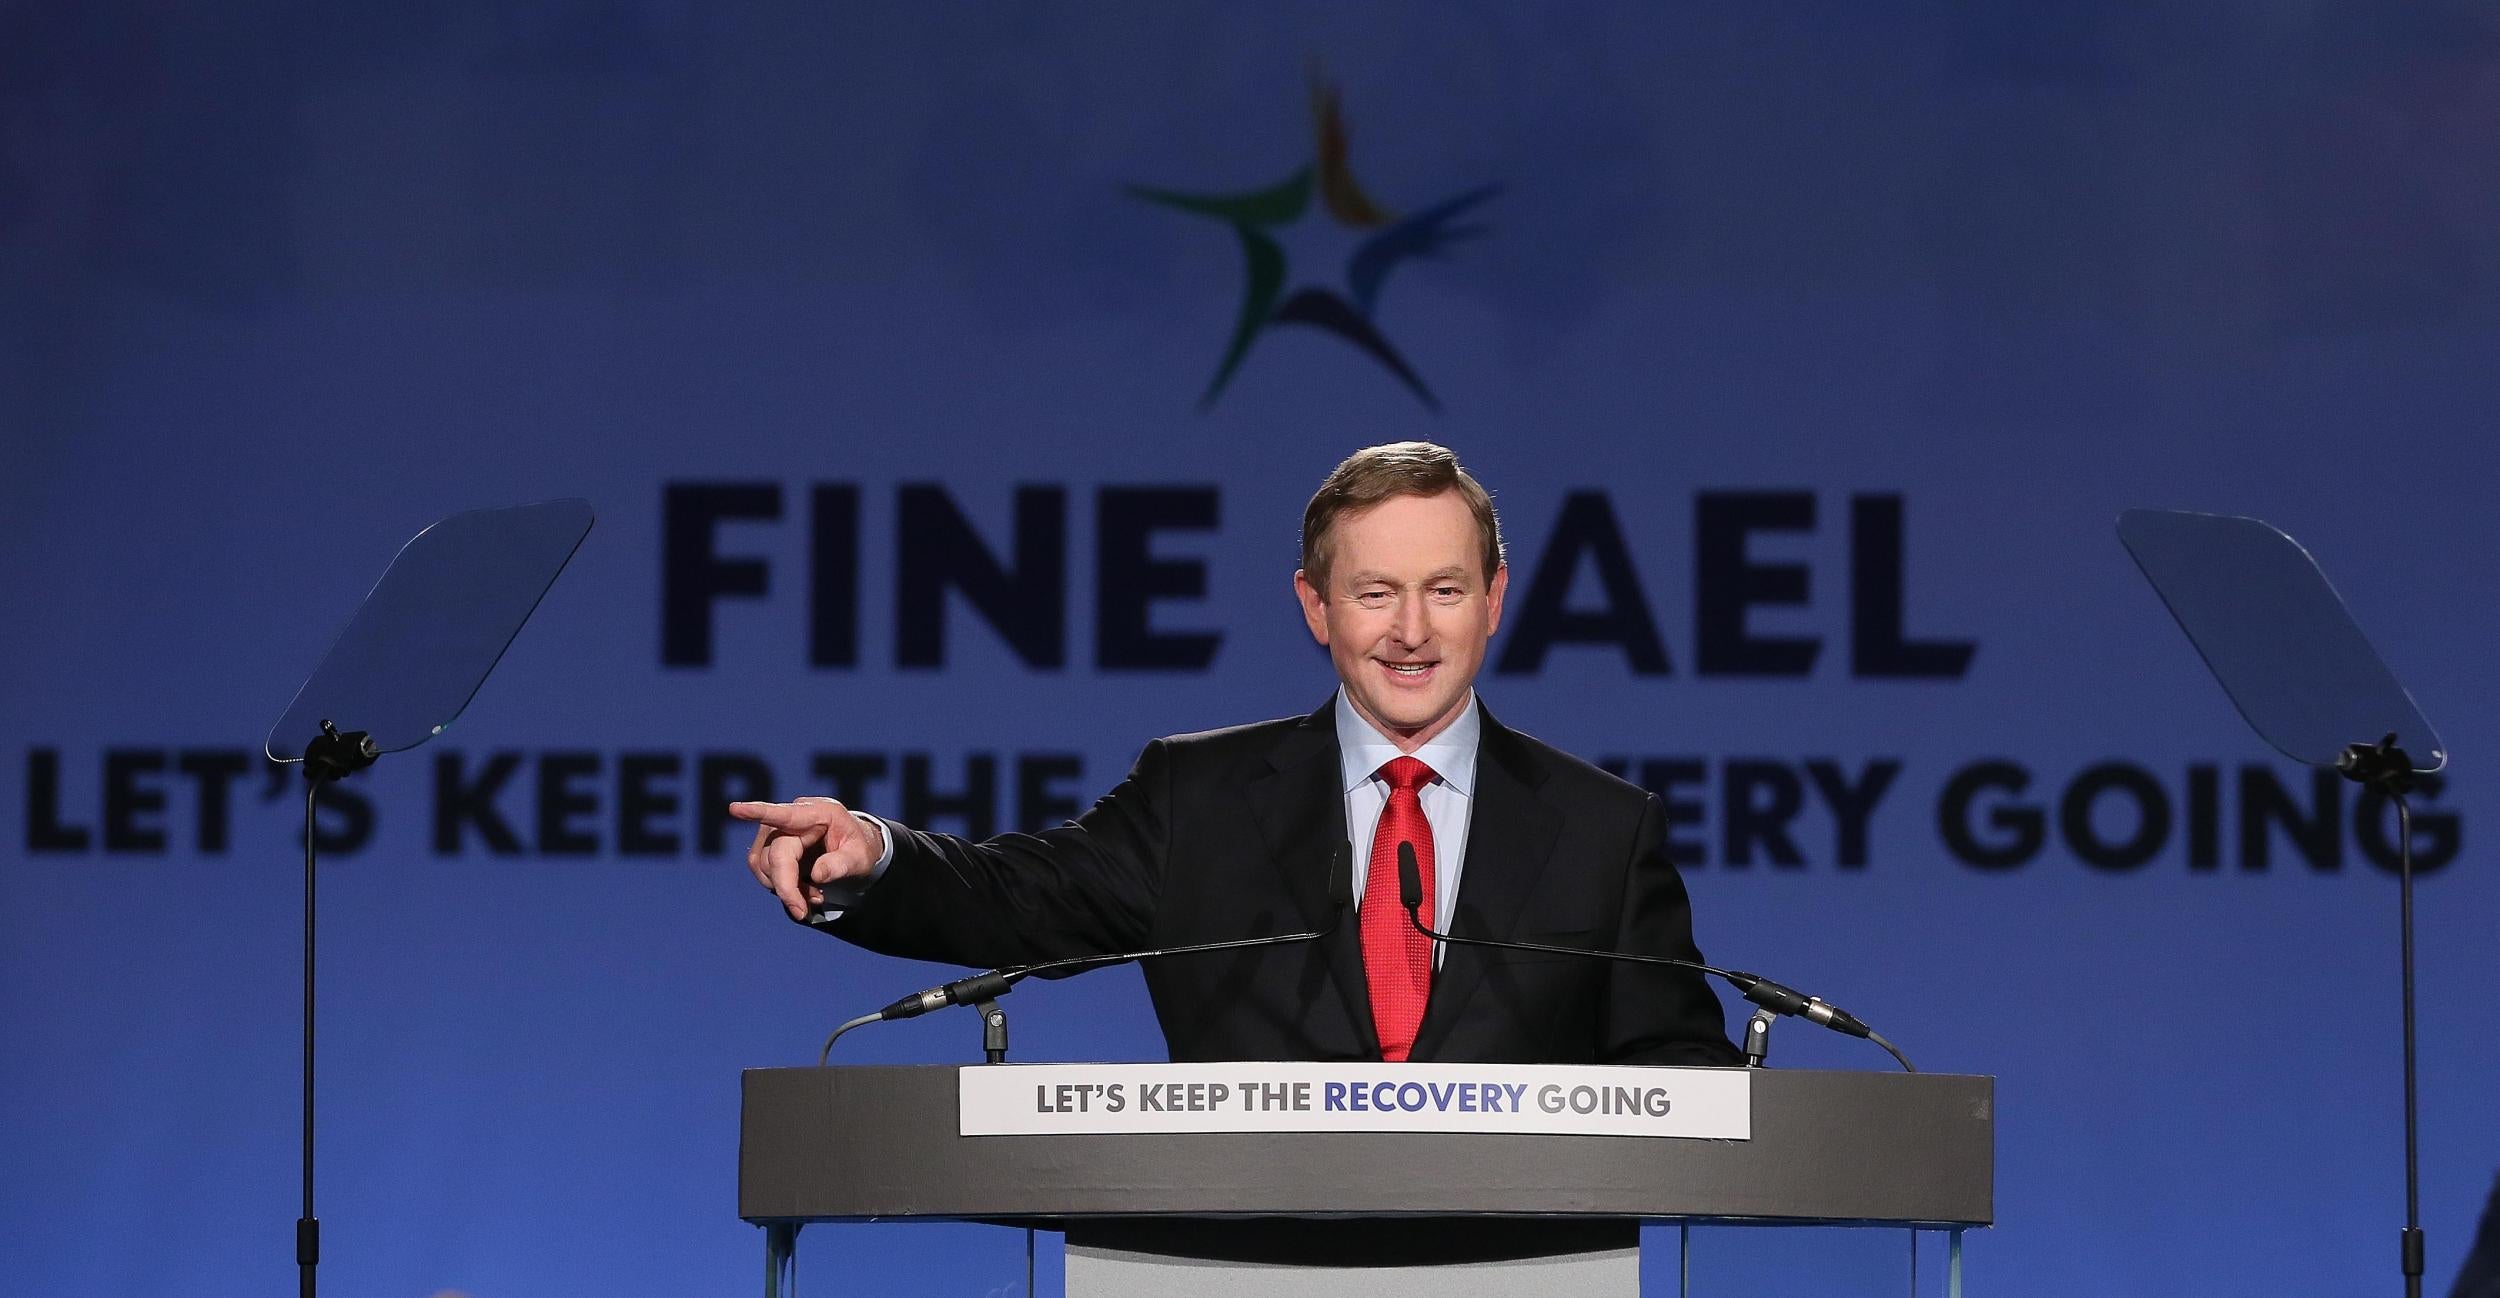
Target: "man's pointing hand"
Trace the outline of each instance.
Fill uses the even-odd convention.
[[[793,919],[802,919],[825,902],[824,885],[847,879],[866,879],[885,848],[880,833],[832,798],[803,797],[789,803],[738,801],[727,807],[732,816],[760,826],[746,859],[750,872],[762,886],[776,895]]]

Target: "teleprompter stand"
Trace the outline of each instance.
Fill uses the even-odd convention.
[[[595,516],[587,501],[571,499],[453,514],[426,528],[403,547],[267,737],[264,751],[276,762],[303,762],[306,780],[302,1063],[301,1212],[295,1229],[301,1298],[315,1295],[320,1225],[314,1211],[314,1103],[316,926],[315,813],[321,787],[371,765],[383,754],[412,748],[444,730],[461,713],[588,533]]]
[[[2406,1298],[2419,1298],[2425,1262],[2419,1203],[2413,918],[2412,817],[2406,797],[2418,775],[2439,771],[2448,759],[2435,732],[2373,648],[2310,555],[2286,534],[2257,519],[2141,508],[2122,513],[2116,526],[2123,542],[2250,726],[2272,746],[2295,761],[2335,770],[2394,804],[2398,825],[2405,1216],[2399,1243]]]

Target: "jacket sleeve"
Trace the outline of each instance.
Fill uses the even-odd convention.
[[[1704,975],[1683,969],[1616,962],[1607,975],[1600,1021],[1599,1061],[1609,1063],[1679,1065],[1736,1065],[1743,1057],[1727,1038],[1723,1007]],[[1703,958],[1693,939],[1690,902],[1680,874],[1664,850],[1664,806],[1654,793],[1647,796],[1627,872],[1619,931],[1614,936],[1616,950],[1673,957],[1698,962]]]
[[[1172,760],[1166,741],[1154,740],[1119,785],[1073,822],[1035,834],[1010,833],[979,842],[895,825],[894,858],[881,878],[826,931],[880,954],[978,967],[1001,966],[1136,949],[1145,945],[1158,897],[1170,836]]]

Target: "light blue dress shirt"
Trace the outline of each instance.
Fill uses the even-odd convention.
[[[1419,799],[1432,830],[1434,867],[1434,929],[1447,933],[1454,915],[1467,844],[1481,727],[1481,709],[1471,689],[1464,711],[1451,725],[1412,754],[1432,769],[1436,777],[1419,791]],[[1390,790],[1379,769],[1402,753],[1398,746],[1363,719],[1340,688],[1334,707],[1357,898],[1365,892],[1373,839]],[[1383,885],[1394,890],[1397,881],[1390,877]],[[1435,944],[1436,967],[1442,944]]]

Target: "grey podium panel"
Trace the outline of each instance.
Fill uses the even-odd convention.
[[[739,1216],[757,1224],[912,1217],[999,1220],[1040,1225],[1127,1216],[1507,1216],[1713,1219],[1967,1227],[1993,1222],[1993,1080],[1984,1076],[1765,1070],[1754,1074],[1751,1141],[1586,1136],[1378,1133],[957,1136],[953,1066],[753,1069],[743,1075]]]

